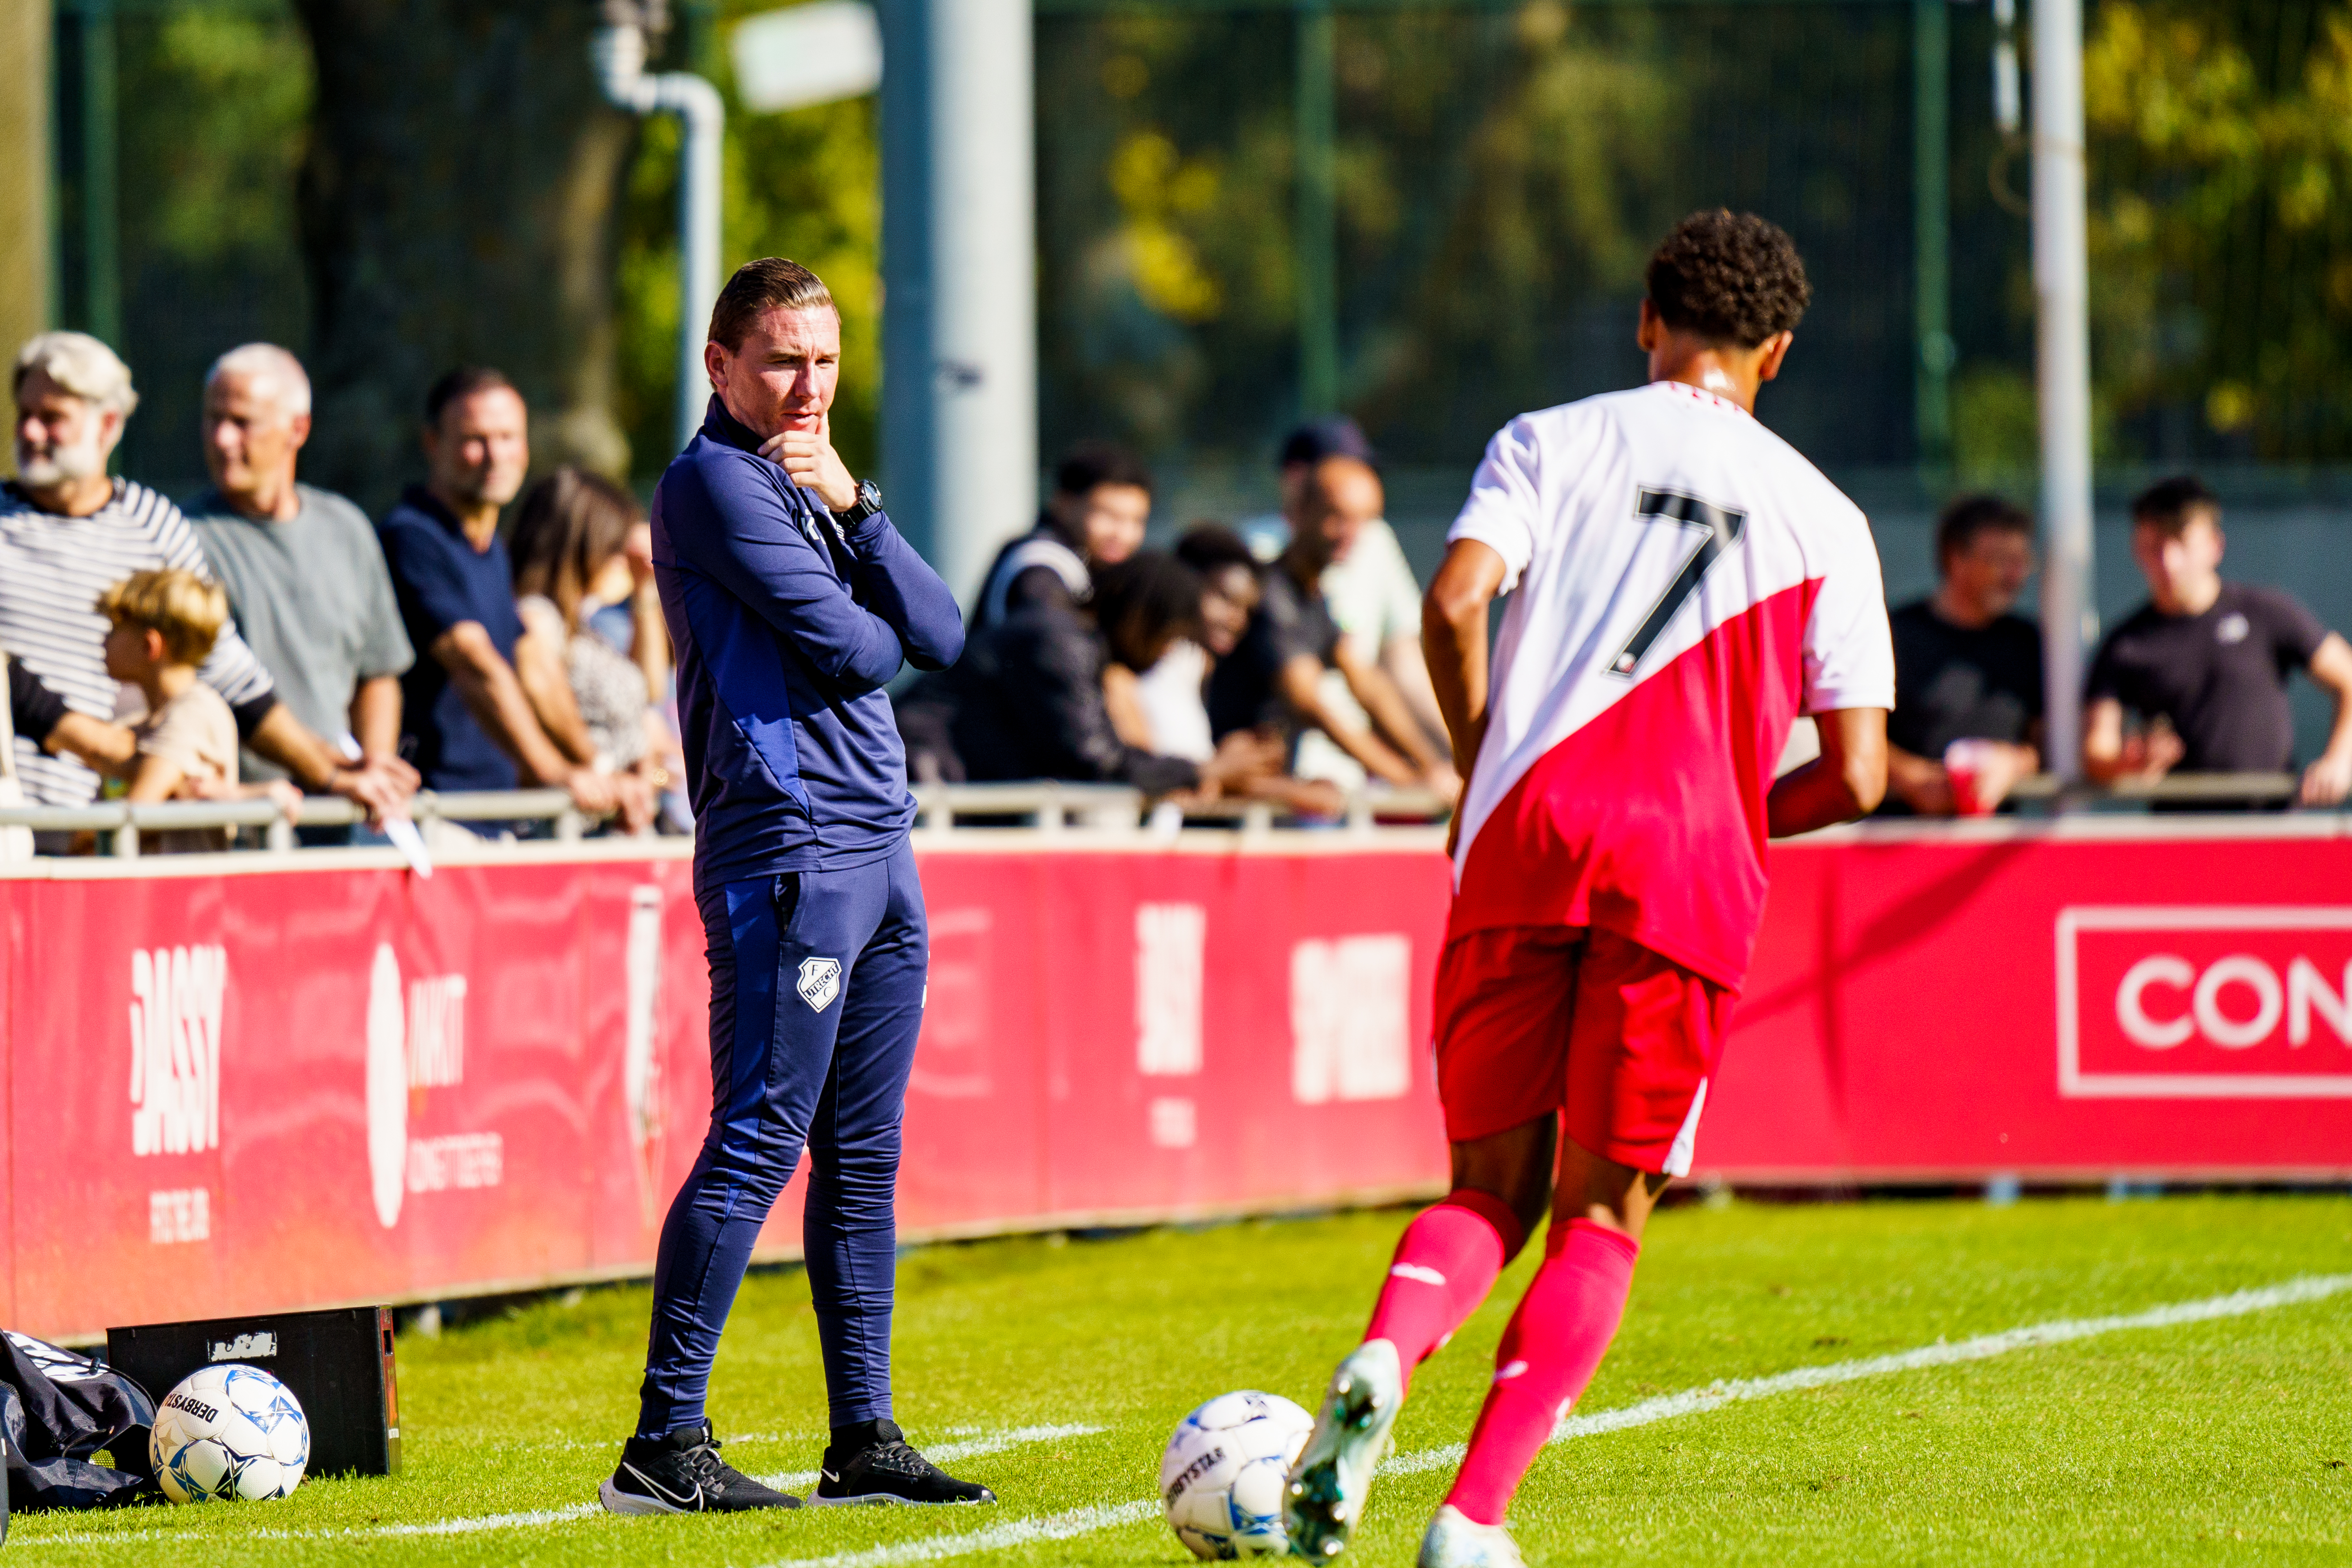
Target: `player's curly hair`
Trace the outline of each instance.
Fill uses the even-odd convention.
[[[1787,233],[1762,216],[1719,208],[1693,214],[1676,225],[1652,256],[1644,274],[1649,300],[1667,326],[1717,341],[1751,349],[1780,332],[1794,329],[1810,302],[1811,290],[1801,256]]]

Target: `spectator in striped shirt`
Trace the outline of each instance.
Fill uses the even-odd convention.
[[[209,583],[213,578],[194,531],[172,502],[135,481],[109,476],[107,465],[137,400],[129,370],[107,345],[83,333],[52,332],[32,338],[16,355],[13,377],[16,479],[0,489],[0,646],[87,716],[109,718],[115,710],[119,687],[107,673],[103,645],[110,626],[95,607],[101,591],[135,572],[177,567]],[[307,789],[345,795],[374,815],[404,813],[407,791],[395,773],[380,763],[352,766],[279,701],[268,674],[231,625],[225,625],[200,674],[230,705],[244,745],[283,768]],[[15,753],[26,794],[42,805],[84,805],[97,793],[99,776],[71,756],[51,756],[19,736]]]

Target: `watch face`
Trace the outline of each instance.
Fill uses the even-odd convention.
[[[881,495],[877,483],[869,479],[861,483],[858,488],[859,502],[867,508],[878,510],[882,507]]]

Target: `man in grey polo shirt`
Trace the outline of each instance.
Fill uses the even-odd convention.
[[[367,762],[388,765],[414,790],[417,775],[398,755],[402,695],[399,677],[415,661],[373,528],[362,511],[344,497],[296,482],[297,455],[310,431],[310,387],[296,356],[274,345],[255,342],[224,353],[207,374],[204,409],[204,455],[213,483],[184,508],[228,596],[234,618],[294,715],[322,737],[351,737]],[[240,762],[247,779],[283,778],[283,771],[248,752]]]

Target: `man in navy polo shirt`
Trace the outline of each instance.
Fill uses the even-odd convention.
[[[948,1477],[908,1445],[892,1419],[889,1348],[895,1272],[895,1196],[903,1103],[920,1022],[929,952],[924,904],[908,835],[915,812],[886,685],[904,663],[936,671],[957,659],[964,633],[955,597],[889,524],[874,485],[854,480],[829,443],[829,414],[840,371],[840,317],[823,282],[797,263],[773,258],[748,263],[727,283],[713,310],[704,360],[714,392],[703,428],[663,476],[651,507],[655,572],[674,644],[688,782],[698,828],[694,877],[711,970],[712,1122],[699,1157],[670,1208],[658,1246],[649,1349],[638,1424],[600,1499],[615,1513],[732,1511],[799,1505],[721,1462],[704,1404],[717,1343],[768,1210],[807,1150],[812,1162],[803,1235],[829,1396],[830,1438],[814,1503],[966,1503],[993,1501],[988,1489]]]
[[[527,407],[508,379],[494,369],[461,367],[442,376],[427,392],[423,443],[429,466],[426,484],[409,487],[378,528],[407,637],[421,655],[403,676],[402,751],[434,790],[509,790],[524,777],[534,785],[567,789],[582,810],[599,815],[617,810],[632,831],[651,818],[650,798],[637,779],[599,773],[567,755],[551,736],[512,665],[522,627],[515,603],[509,557],[498,533],[499,512],[519,491],[529,465]]]

